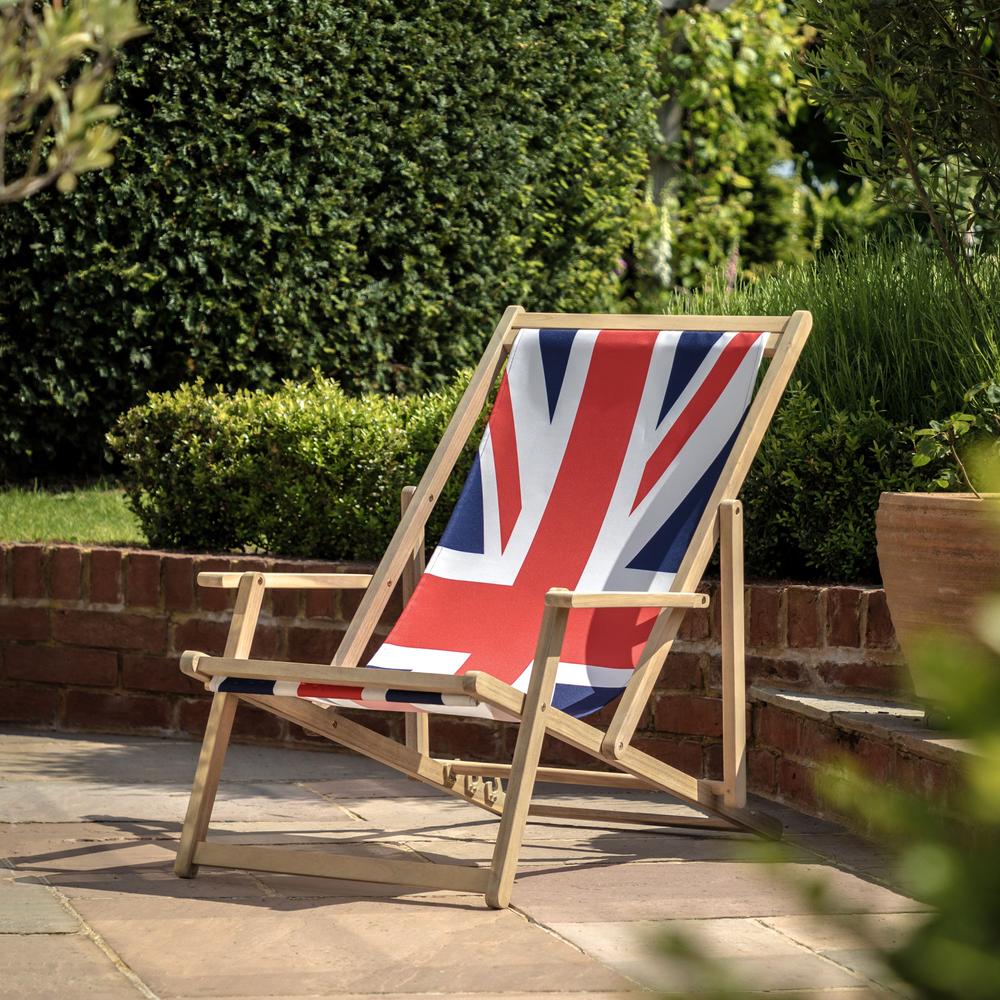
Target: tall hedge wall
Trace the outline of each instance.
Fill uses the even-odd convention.
[[[199,376],[228,387],[267,386],[317,367],[351,389],[423,387],[472,360],[504,304],[519,300],[541,309],[600,306],[615,291],[614,263],[632,230],[653,116],[647,78],[655,5],[648,0],[507,0],[225,0],[144,0],[140,12],[154,33],[133,45],[115,78],[123,135],[112,170],[85,176],[73,198],[47,194],[0,214],[0,476],[79,470],[95,463],[112,418],[145,394]]]

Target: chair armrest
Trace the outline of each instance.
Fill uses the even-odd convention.
[[[372,574],[320,573],[262,573],[265,589],[366,589],[372,578]],[[203,587],[210,588],[237,589],[244,574],[239,572],[200,572],[197,577],[198,584]]]
[[[680,592],[652,593],[642,592],[576,592],[557,588],[553,588],[546,593],[545,604],[550,607],[577,608],[638,608],[649,607],[672,608],[703,608],[708,606],[709,598],[707,594]]]

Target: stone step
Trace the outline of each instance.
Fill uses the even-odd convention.
[[[973,751],[968,742],[928,727],[924,709],[883,698],[820,695],[753,684],[749,691],[752,735],[748,755],[749,783],[754,792],[822,817],[834,815],[816,793],[815,780],[822,766],[841,757],[851,757],[874,780],[934,799],[946,806],[952,803],[963,759]]]

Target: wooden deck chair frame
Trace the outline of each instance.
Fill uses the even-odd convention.
[[[429,748],[427,715],[407,714],[405,744],[387,737],[339,713],[296,698],[215,693],[174,868],[179,877],[193,877],[200,865],[341,878],[482,893],[490,907],[503,908],[509,902],[527,816],[644,822],[665,826],[780,834],[780,824],[746,809],[743,545],[741,506],[736,496],[810,332],[812,315],[800,310],[787,317],[606,315],[532,313],[512,305],[505,312],[418,486],[404,489],[402,518],[375,574],[200,573],[199,585],[237,589],[235,608],[223,657],[184,652],[180,669],[207,684],[212,676],[378,686],[470,696],[519,718],[520,728],[511,765],[434,758]],[[430,513],[480,415],[517,334],[521,328],[754,331],[767,333],[765,355],[771,359],[669,593],[582,593],[553,588],[547,594],[528,691],[524,694],[486,673],[447,676],[358,667],[393,589],[400,583],[407,600],[423,568],[424,530]],[[261,846],[218,843],[206,837],[236,708],[242,699],[411,777],[478,806],[501,819],[490,867],[474,868],[446,862],[390,860]],[[695,592],[718,539],[720,544],[723,735],[723,780],[696,778],[631,746],[632,737],[687,609],[708,606],[708,596]],[[653,607],[662,609],[606,733],[553,707],[551,701],[563,636],[571,608]],[[263,595],[267,588],[365,588],[365,594],[331,664],[299,664],[248,659]],[[698,815],[639,814],[530,803],[536,781],[664,791],[697,807]],[[541,744],[546,733],[586,753],[614,771],[539,767]]]

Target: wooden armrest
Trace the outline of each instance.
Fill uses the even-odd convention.
[[[302,663],[268,660],[255,660],[210,656],[194,651],[185,651],[181,658],[181,670],[187,675],[203,681],[214,675],[267,680],[284,680],[323,684],[386,688],[475,696],[478,675],[472,673],[464,675],[434,674],[387,669],[363,668],[358,667],[340,668],[328,664]]]
[[[261,573],[266,589],[366,589],[372,578],[372,574],[320,573]],[[239,572],[200,572],[197,576],[197,582],[201,587],[232,589],[238,589],[243,573]]]
[[[709,605],[709,596],[701,593],[672,592],[660,593],[632,592],[599,592],[593,593],[577,592],[556,588],[547,591],[545,602],[548,607],[579,608],[641,608],[646,607],[703,608]]]

